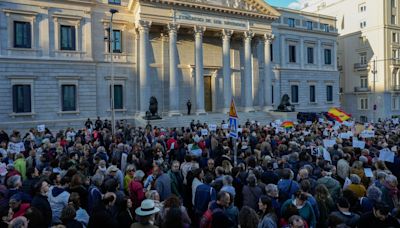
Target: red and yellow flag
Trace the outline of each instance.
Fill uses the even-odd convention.
[[[283,127],[287,129],[294,127],[294,123],[291,121],[285,121],[280,125]]]
[[[347,120],[350,119],[351,115],[338,108],[330,108],[328,112],[328,116],[334,119],[339,122],[342,122]]]

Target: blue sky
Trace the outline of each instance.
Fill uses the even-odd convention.
[[[293,2],[296,2],[296,0],[266,0],[267,3],[274,6],[284,7],[288,7],[289,4]]]

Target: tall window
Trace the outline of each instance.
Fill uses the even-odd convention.
[[[31,24],[28,22],[14,21],[14,47],[17,48],[31,48]]]
[[[397,0],[391,0],[391,7],[396,7],[397,5]]]
[[[291,102],[293,103],[297,103],[299,102],[298,89],[298,85],[292,85],[291,88]]]
[[[295,27],[295,19],[293,18],[288,18],[288,26],[291,27]]]
[[[367,57],[366,53],[362,53],[361,55],[360,53],[360,64],[365,65],[367,64]]]
[[[399,106],[400,97],[398,96],[392,96],[392,110],[399,110],[400,107]]]
[[[326,65],[330,65],[332,64],[331,49],[324,49],[324,61]]]
[[[368,77],[367,76],[363,76],[361,77],[360,78],[360,82],[361,88],[368,88]]]
[[[109,47],[109,53],[110,51],[110,46],[112,46],[114,54],[115,53],[121,53],[122,51],[122,32],[119,30],[113,30],[113,41]],[[109,30],[108,31],[109,33]]]
[[[359,7],[359,12],[365,12],[366,11],[366,7],[365,2],[364,4],[360,4]]]
[[[291,63],[295,63],[296,61],[296,46],[292,45],[289,45],[289,62]]]
[[[332,102],[333,100],[333,89],[332,85],[328,85],[326,88],[326,92],[327,102]]]
[[[16,113],[27,113],[31,112],[31,86],[29,85],[13,85],[12,89],[13,95],[13,112]]]
[[[399,41],[398,37],[399,39],[399,37],[398,33],[394,32],[392,34],[392,42],[394,43],[398,43]]]
[[[309,64],[313,64],[314,62],[314,48],[312,47],[307,47],[307,63]]]
[[[62,85],[61,89],[62,89],[61,93],[62,107],[62,111],[76,111],[76,86],[74,85]]]
[[[114,85],[114,109],[123,109],[123,86],[121,85]],[[111,85],[110,87],[110,97],[111,95]]]
[[[115,4],[120,5],[121,4],[121,0],[108,0],[109,4]]]
[[[312,30],[313,28],[313,22],[311,21],[306,21],[306,26],[308,30]]]
[[[365,28],[366,26],[366,21],[361,21],[360,24],[360,28]]]
[[[360,98],[359,109],[362,110],[368,110],[368,98]]]
[[[397,23],[397,19],[396,15],[391,15],[391,24],[396,25]]]
[[[274,104],[274,87],[272,84],[271,89],[271,104]]]
[[[315,93],[315,85],[310,85],[309,89],[310,97],[310,103],[314,103],[316,102]]]
[[[329,25],[327,24],[321,24],[322,30],[326,32],[329,32]]]
[[[75,27],[73,26],[60,25],[60,49],[63,50],[76,50],[76,46]]]

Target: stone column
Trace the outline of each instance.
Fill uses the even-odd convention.
[[[151,94],[150,95],[151,87],[150,89],[151,84],[150,77],[148,74],[149,70],[148,55],[149,30],[152,23],[150,21],[138,20],[139,36],[139,46],[140,44],[139,51],[140,60],[139,58],[140,69],[140,73],[139,71],[140,77],[140,116],[144,116],[149,107],[149,101]]]
[[[224,102],[223,113],[227,113],[229,111],[231,99],[232,98],[231,73],[231,65],[230,46],[230,42],[231,36],[234,32],[231,30],[223,29],[222,31],[223,61],[223,90],[224,98],[223,96]]]
[[[271,92],[272,84],[271,67],[271,55],[270,46],[274,38],[274,34],[265,34],[264,37],[264,111],[268,111],[272,110],[272,96]]]
[[[201,26],[195,26],[194,28],[195,40],[195,65],[196,97],[196,113],[197,115],[206,114],[205,110],[204,93],[204,85],[203,64],[203,34],[205,30],[205,27]]]
[[[179,25],[173,23],[169,23],[171,24],[168,24],[169,36],[169,72],[170,76],[169,93],[169,104],[170,102],[169,111],[169,116],[180,116],[181,114],[179,111],[179,103],[180,99],[179,94],[179,88],[178,71],[177,66],[178,62],[177,49],[177,32],[179,28]]]
[[[306,59],[304,52],[305,51],[304,48],[304,39],[302,36],[300,39],[300,53],[299,51],[300,57],[300,63],[301,69],[304,69],[304,66]]]
[[[281,88],[280,75],[280,71],[279,69],[273,69],[275,82],[274,87],[274,108],[277,109],[280,103],[281,97]]]
[[[245,112],[249,112],[254,111],[253,105],[252,88],[252,70],[251,57],[252,59],[251,52],[251,42],[252,38],[255,34],[249,31],[245,31],[243,39],[244,39],[244,83],[245,87],[244,96],[244,110]]]

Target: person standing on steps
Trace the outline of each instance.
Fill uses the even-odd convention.
[[[189,98],[186,104],[187,106],[187,114],[190,115],[192,103],[191,105],[191,102]]]

